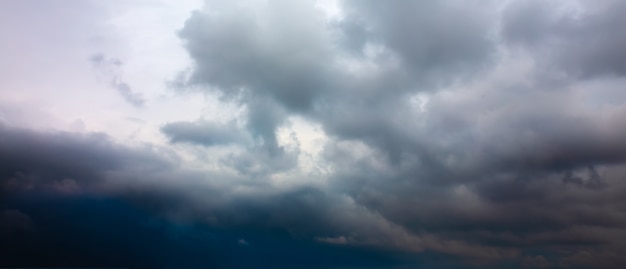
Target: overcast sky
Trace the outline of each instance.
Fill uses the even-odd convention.
[[[502,1],[252,0],[110,0],[2,0],[0,4],[0,254],[0,267],[51,267],[340,268],[622,268],[626,261],[626,36],[626,0],[514,0]]]

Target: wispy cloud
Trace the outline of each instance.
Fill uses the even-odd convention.
[[[94,54],[90,59],[90,61],[95,68],[103,75],[108,79],[110,86],[116,90],[128,103],[136,107],[141,107],[146,103],[142,95],[138,93],[133,91],[129,85],[121,79],[120,68],[123,64],[122,60],[115,58],[107,58],[102,54]]]

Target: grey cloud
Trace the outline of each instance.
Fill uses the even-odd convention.
[[[194,62],[190,84],[204,84],[248,107],[249,129],[273,145],[275,130],[291,115],[300,115],[321,124],[330,140],[323,151],[324,161],[333,167],[329,188],[349,196],[354,201],[404,233],[413,243],[385,241],[387,246],[402,245],[404,249],[445,251],[446,239],[463,246],[455,255],[463,256],[467,249],[486,247],[466,257],[473,262],[506,258],[537,267],[574,261],[590,244],[603,245],[593,257],[623,252],[617,241],[596,232],[607,227],[616,238],[624,234],[624,219],[620,211],[624,199],[613,196],[624,191],[624,185],[620,182],[626,158],[623,140],[626,130],[620,120],[624,114],[623,95],[616,90],[623,87],[620,46],[623,42],[619,12],[625,6],[617,0],[581,4],[584,12],[577,14],[559,1],[512,1],[503,4],[487,1],[480,5],[456,1],[421,3],[402,1],[382,4],[374,1],[341,1],[345,18],[311,30],[303,27],[296,33],[286,31],[273,21],[292,16],[288,9],[280,9],[275,13],[264,13],[264,9],[282,3],[270,1],[269,7],[261,6],[260,16],[250,19],[251,10],[227,9],[225,14],[235,13],[240,16],[220,16],[207,10],[194,13],[180,33]],[[354,243],[348,234],[317,235],[319,241]],[[424,94],[428,100],[425,111],[420,111],[411,100],[418,93]],[[309,50],[312,57],[296,63],[300,50]],[[295,19],[294,30],[312,19],[305,16]],[[574,249],[571,253],[548,252],[547,247]],[[291,40],[309,32],[306,45]],[[549,260],[531,253],[547,250]],[[355,153],[360,147],[366,148],[365,157]],[[430,236],[437,238],[437,243],[425,243]],[[368,231],[364,237],[377,238],[374,232]],[[488,256],[493,249],[501,251],[500,255]],[[301,102],[285,94],[299,94]],[[342,65],[344,61],[353,61],[356,66]],[[607,263],[618,264],[619,259],[614,257]],[[588,209],[589,203],[604,210]],[[267,51],[267,44],[280,49]]]
[[[324,32],[323,23],[313,8],[313,3],[298,1],[269,1],[268,5],[256,10],[250,7],[214,2],[207,2],[206,11],[196,11],[187,21],[179,34],[191,56],[196,60],[187,85],[208,84],[226,98],[245,104],[248,111],[247,127],[252,135],[262,140],[270,156],[277,156],[281,154],[276,142],[275,131],[285,120],[289,112],[302,113],[313,108],[317,98],[335,82],[328,78],[334,76],[330,49],[324,40],[330,39],[329,33]],[[220,14],[210,12],[213,5],[222,9]],[[282,22],[289,19],[288,25]]]
[[[259,112],[254,114],[254,118],[248,123],[249,129],[258,131],[254,133],[250,133],[245,129],[237,126],[236,122],[222,123],[209,122],[200,120],[193,122],[175,122],[166,124],[161,127],[161,132],[167,136],[171,143],[187,143],[206,147],[235,145],[244,149],[245,151],[231,153],[219,159],[220,164],[233,169],[242,174],[253,177],[262,177],[280,171],[287,171],[296,167],[299,148],[288,150],[278,145],[274,135],[274,130],[267,126],[274,126],[272,111],[272,107],[265,106],[257,108]]]
[[[161,127],[161,131],[169,138],[170,142],[175,143],[184,142],[206,146],[225,145],[233,143],[242,144],[246,144],[246,137],[242,130],[237,127],[234,122],[223,124],[199,121],[200,122],[176,122],[168,123]]]
[[[462,73],[478,69],[486,63],[495,51],[495,44],[490,36],[493,29],[496,13],[491,2],[480,6],[459,1],[413,2],[409,1],[398,1],[391,4],[384,4],[378,1],[349,1],[343,1],[343,6],[348,15],[347,25],[358,23],[364,24],[360,29],[370,29],[366,42],[379,43],[394,51],[412,72],[411,76],[418,76],[423,80],[430,77],[437,81],[453,74],[457,76]],[[346,34],[363,40],[359,31],[353,31]],[[347,29],[356,29],[354,26]]]
[[[378,9],[374,3],[344,2],[349,16],[333,29],[328,29],[308,4],[297,2],[269,1],[267,5],[260,7],[256,16],[245,14],[254,13],[253,9],[208,3],[205,11],[199,11],[193,14],[179,34],[195,62],[189,81],[190,85],[205,84],[232,98],[243,95],[237,100],[248,106],[250,132],[260,134],[270,148],[275,148],[274,130],[283,122],[287,112],[309,115],[328,122],[327,129],[345,136],[348,131],[345,124],[352,125],[353,114],[363,119],[370,118],[369,126],[386,123],[387,115],[377,115],[380,107],[397,106],[413,90],[428,90],[442,81],[437,74],[451,73],[459,74],[487,63],[496,48],[488,35],[491,30],[487,25],[494,16],[484,9],[477,9],[476,13],[465,11],[469,6],[453,2],[420,5],[404,3],[388,6],[389,12],[373,12]],[[338,63],[337,57],[342,54],[341,46],[333,36],[338,32],[349,40],[355,33],[362,42],[382,46],[383,51],[375,61],[385,68],[361,74],[349,74]],[[417,27],[414,31],[401,33],[399,25]],[[276,22],[294,16],[289,27]],[[223,10],[221,14],[210,12],[212,5]],[[394,63],[394,57],[404,61],[400,67]],[[425,16],[412,16],[411,11],[421,12]],[[355,132],[359,136],[368,136],[368,132]],[[367,60],[356,54],[355,59],[361,61]],[[423,86],[425,78],[433,83]],[[447,16],[434,16],[442,12]]]
[[[327,47],[324,42],[325,34],[317,24],[321,23],[312,8],[312,3],[293,1],[270,1],[267,6],[256,10],[231,4],[225,4],[221,14],[199,11],[194,13],[179,33],[192,57],[198,60],[191,78],[191,83],[207,83],[215,86],[227,96],[236,96],[240,94],[249,94],[254,98],[258,95],[271,97],[290,109],[298,111],[309,109],[315,96],[325,89],[325,79],[329,74],[329,67],[325,60],[330,60]],[[281,22],[286,19],[290,20],[289,25]],[[211,5],[207,4],[207,11],[211,10]]]
[[[572,171],[567,171],[563,177],[563,181],[567,183],[577,184],[578,185],[591,188],[598,188],[605,187],[605,183],[602,178],[593,166],[589,166],[587,169],[587,176],[579,176],[573,175]]]
[[[474,88],[471,84],[448,95],[444,93],[431,95],[426,114],[410,113],[409,109],[395,105],[394,109],[415,117],[415,124],[405,116],[386,114],[387,122],[383,125],[361,124],[372,129],[355,129],[353,137],[376,138],[381,140],[361,139],[381,155],[360,157],[354,162],[349,162],[350,154],[339,154],[350,149],[329,144],[326,157],[339,168],[334,174],[336,186],[349,193],[358,203],[378,212],[387,219],[413,232],[428,231],[439,235],[491,246],[513,246],[526,249],[541,249],[548,246],[583,249],[590,244],[608,245],[601,251],[624,253],[616,241],[591,231],[603,227],[612,227],[611,234],[618,237],[623,235],[624,219],[619,210],[624,201],[620,198],[607,198],[624,191],[621,180],[625,158],[622,140],[626,131],[620,119],[624,110],[591,110],[570,96],[569,82],[559,88],[548,88],[541,84],[509,91],[506,85],[488,85],[483,81],[480,88]],[[385,152],[401,152],[399,160],[385,165]],[[556,235],[569,229],[579,229],[580,233],[571,233],[558,239]],[[386,139],[399,144],[395,148],[382,142]],[[599,92],[605,89],[591,87],[584,91]],[[337,126],[348,126],[361,118]],[[400,120],[398,125],[392,123],[394,119]],[[620,262],[613,258],[614,267]],[[515,80],[505,80],[507,85]]]
[[[275,156],[280,153],[275,133],[276,129],[284,122],[287,115],[284,110],[277,103],[270,99],[262,97],[251,98],[248,102],[247,100],[248,110],[248,119],[247,126],[253,136],[261,139],[263,145],[270,155]]]
[[[626,69],[626,59],[621,51],[626,44],[626,37],[620,26],[626,23],[621,15],[626,9],[626,5],[621,1],[605,0],[592,3],[583,2],[537,1],[515,1],[504,14],[502,35],[506,41],[521,45],[534,52],[540,52],[541,57],[549,60],[546,67],[550,69],[551,63],[555,63],[563,70],[574,76],[590,77],[603,76],[624,76]],[[582,11],[577,12],[567,8],[568,4],[581,6]]]
[[[246,152],[231,154],[224,158],[220,162],[221,164],[234,169],[243,175],[246,175],[261,180],[274,173],[285,172],[292,170],[297,167],[298,163],[297,156],[300,150],[288,151],[281,147],[276,149],[276,151],[269,151],[263,147],[253,147],[247,149]]]

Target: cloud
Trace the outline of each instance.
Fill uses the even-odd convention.
[[[420,84],[426,84],[424,78],[430,78],[438,81],[449,79],[472,70],[476,70],[488,62],[495,52],[496,45],[490,36],[496,21],[494,5],[490,2],[480,6],[458,1],[439,1],[431,3],[415,2],[398,2],[391,5],[385,5],[375,1],[342,1],[346,17],[342,23],[365,30],[365,38],[352,31],[344,32],[349,41],[355,37],[362,40],[359,49],[364,50],[368,44],[378,44],[391,51],[403,64],[403,70],[407,70],[412,78],[421,80]]]
[[[119,70],[123,63],[120,59],[114,58],[107,58],[102,54],[94,54],[90,59],[90,61],[94,67],[106,77],[106,79],[110,80],[109,84],[113,88],[130,104],[136,107],[141,107],[145,104],[145,100],[141,94],[133,91],[128,83],[124,82],[121,78],[120,72]]]
[[[543,59],[547,59],[546,68],[552,63],[557,64],[560,70],[568,73],[573,76],[579,76],[585,78],[600,76],[623,76],[626,71],[626,60],[619,49],[625,45],[626,39],[619,26],[624,23],[623,17],[619,15],[626,9],[626,5],[620,1],[606,0],[591,5],[587,3],[567,3],[559,1],[554,1],[547,3],[540,1],[517,1],[506,9],[503,24],[503,36],[505,41],[540,54]]]
[[[20,211],[42,227],[52,227],[31,242],[61,242],[58,238],[81,238],[78,231],[86,229],[92,237],[59,245],[65,256],[88,244],[81,265],[179,265],[189,258],[189,266],[294,268],[306,261],[313,267],[350,268],[371,265],[392,268],[622,268],[626,247],[625,183],[626,165],[626,101],[621,23],[622,2],[607,0],[592,3],[557,1],[485,1],[479,5],[463,1],[411,2],[339,1],[339,13],[329,18],[310,1],[206,1],[203,9],[193,12],[178,34],[193,63],[176,90],[198,91],[242,110],[231,121],[187,120],[164,118],[160,130],[171,143],[160,146],[142,143],[127,146],[103,133],[40,132],[0,125],[0,187],[7,197],[1,210],[25,220]],[[110,264],[101,261],[97,227],[102,227],[120,242],[136,238],[135,260],[118,253]],[[95,225],[77,216],[94,208],[123,226]],[[65,221],[47,217],[36,197],[66,206],[53,209],[74,216]],[[106,73],[119,67],[121,61],[97,55],[91,61]],[[112,76],[119,91],[131,104],[135,93],[122,81]],[[311,128],[294,129],[294,118]],[[146,238],[158,238],[153,247]],[[92,197],[104,197],[100,204]],[[60,261],[42,254],[49,261]]]
[[[623,94],[618,91],[624,82],[619,51],[622,34],[617,32],[622,4],[616,1],[606,1],[596,4],[533,1],[489,2],[479,6],[459,1],[381,4],[367,1],[341,1],[342,16],[334,22],[320,24],[318,11],[304,4],[269,1],[244,5],[224,5],[218,2],[207,2],[205,9],[194,13],[179,33],[194,63],[188,84],[196,89],[208,89],[248,108],[248,129],[274,148],[276,131],[288,118],[296,115],[320,124],[329,139],[322,153],[322,162],[330,165],[328,189],[345,194],[369,212],[375,212],[391,227],[398,238],[410,238],[405,241],[383,240],[382,245],[416,251],[428,249],[465,257],[470,264],[507,259],[522,259],[524,252],[551,246],[573,245],[582,249],[590,242],[602,242],[607,252],[618,251],[609,238],[599,238],[592,230],[607,226],[614,228],[615,237],[623,233],[623,223],[616,207],[598,214],[584,209],[586,204],[624,190],[620,179],[626,156],[622,141],[626,130],[620,120],[624,115]],[[581,229],[581,234],[565,241],[558,235],[572,229]],[[316,238],[345,238],[349,244],[351,236],[339,233]],[[276,21],[292,17],[289,27],[282,26]],[[364,238],[377,238],[371,231]],[[621,198],[610,203],[622,204]]]
[[[90,189],[98,186],[109,179],[115,179],[115,175],[127,175],[133,177],[146,173],[151,173],[171,169],[174,165],[167,152],[157,154],[157,149],[148,147],[141,149],[130,149],[115,143],[110,137],[102,133],[95,133],[39,132],[2,125],[0,130],[3,140],[0,144],[0,183],[4,191],[34,188],[38,189],[47,188],[66,193],[74,193],[84,188]]]
[[[245,143],[246,138],[242,131],[238,129],[234,122],[226,124],[221,124],[209,122],[171,122],[173,123],[168,123],[161,127],[161,131],[169,138],[172,143],[184,142],[206,146],[224,145],[234,143]]]
[[[344,236],[340,236],[338,237],[327,237],[317,238],[318,241],[331,244],[346,244],[347,242],[346,238]]]
[[[114,82],[112,83],[119,93],[125,100],[131,104],[136,107],[140,107],[144,105],[145,101],[141,95],[134,92],[132,90],[129,85],[123,82]]]
[[[106,136],[93,134],[43,133],[4,127],[2,131],[8,145],[2,147],[0,156],[11,156],[16,159],[11,162],[3,162],[2,168],[3,174],[2,181],[6,204],[19,203],[21,197],[30,197],[34,195],[83,199],[85,192],[78,192],[78,186],[91,194],[117,197],[149,210],[158,216],[176,219],[183,218],[215,227],[247,230],[266,229],[287,232],[296,237],[307,238],[312,241],[316,238],[332,237],[338,234],[349,234],[351,243],[358,247],[379,247],[418,250],[432,248],[444,250],[449,243],[457,246],[453,249],[446,249],[445,252],[467,255],[482,255],[461,243],[444,240],[435,236],[429,236],[425,239],[407,232],[404,228],[391,223],[376,213],[356,205],[351,198],[341,194],[308,187],[297,187],[293,189],[277,190],[268,185],[249,180],[245,177],[229,175],[225,172],[212,174],[208,171],[197,173],[176,167],[171,159],[149,149],[132,149],[107,140]],[[27,152],[30,147],[38,147],[39,155],[26,154],[21,156],[16,152]],[[111,162],[97,161],[104,157]],[[184,183],[177,181],[172,179],[185,179]],[[61,152],[65,157],[57,159]],[[37,203],[30,205],[37,207]]]

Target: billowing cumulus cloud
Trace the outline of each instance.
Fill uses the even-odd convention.
[[[199,116],[172,117],[179,107],[170,107],[172,114],[152,118],[148,107],[141,118],[150,118],[141,131],[152,132],[148,142],[83,130],[79,133],[24,128],[13,122],[0,126],[0,189],[4,195],[0,216],[9,223],[1,227],[6,238],[0,246],[15,257],[0,265],[47,265],[18,258],[30,255],[54,265],[64,265],[63,259],[87,244],[75,266],[186,266],[242,268],[552,268],[618,268],[626,262],[626,181],[626,91],[624,48],[626,37],[620,30],[625,5],[620,1],[604,0],[596,2],[527,0],[470,2],[451,0],[432,2],[402,1],[212,1],[193,11],[175,34],[191,60],[188,69],[173,76],[177,96],[204,97],[205,106]],[[133,239],[137,251],[121,249],[107,257],[98,255],[104,246]],[[119,61],[95,55],[91,62],[100,69],[117,68]],[[129,86],[119,80],[118,89],[127,102],[138,105]],[[60,238],[76,236],[78,230],[90,235],[64,244]],[[43,209],[46,202],[55,206],[49,211],[66,218],[54,218]],[[58,245],[57,255],[49,255],[50,245]],[[39,252],[27,252],[29,245],[39,245]],[[90,211],[95,212],[84,220],[79,214]],[[95,228],[98,221],[112,224]],[[93,214],[111,217],[102,221]],[[108,242],[101,234],[111,235]]]

